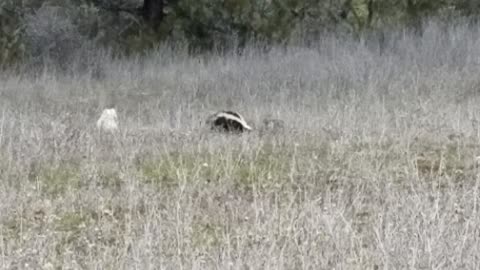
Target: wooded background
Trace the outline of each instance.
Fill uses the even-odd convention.
[[[54,0],[1,0],[0,5],[0,66],[6,66],[28,60],[50,59],[59,63],[66,62],[71,55],[79,51],[90,51],[94,48],[105,48],[116,54],[130,54],[145,51],[163,43],[178,44],[182,42],[193,52],[241,48],[250,41],[254,41],[269,44],[307,43],[320,39],[323,33],[332,32],[344,33],[360,37],[366,33],[408,28],[421,34],[422,24],[426,19],[434,17],[449,24],[459,18],[466,18],[473,23],[480,12],[480,1],[474,0],[265,0]]]

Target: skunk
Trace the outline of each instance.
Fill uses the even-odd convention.
[[[247,131],[251,131],[252,127],[249,126],[241,115],[235,112],[229,111],[221,111],[212,115],[207,119],[206,123],[210,126],[212,130],[233,133],[241,133]]]

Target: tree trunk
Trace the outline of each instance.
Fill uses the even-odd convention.
[[[144,2],[142,10],[142,14],[143,18],[155,28],[159,26],[163,19],[164,15],[164,7],[165,5],[164,0],[144,0]]]

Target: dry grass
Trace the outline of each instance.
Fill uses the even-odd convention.
[[[326,37],[316,49],[292,48],[285,50],[275,49],[267,53],[252,48],[241,56],[188,57],[181,53],[161,50],[146,59],[123,61],[103,61],[102,74],[86,74],[75,77],[57,76],[47,71],[38,76],[2,74],[0,89],[0,269],[418,269],[478,269],[480,265],[479,188],[475,157],[480,154],[479,97],[480,77],[480,34],[462,25],[441,32],[433,23],[422,38],[392,34],[390,45],[381,54],[372,44]],[[220,109],[237,109],[258,129],[264,118],[282,118],[285,129],[274,134],[256,132],[240,136],[212,134],[202,129],[201,121],[212,112]],[[95,122],[103,108],[112,102],[116,104],[122,128],[117,137],[105,137],[95,131]]]

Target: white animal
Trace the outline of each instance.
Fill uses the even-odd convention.
[[[104,109],[101,115],[96,124],[97,128],[102,131],[107,132],[114,132],[118,131],[119,127],[118,118],[116,110],[114,108]]]
[[[252,127],[249,126],[241,115],[235,112],[229,111],[221,111],[212,115],[207,119],[206,123],[214,130],[228,132],[240,133],[246,131],[251,131]]]

